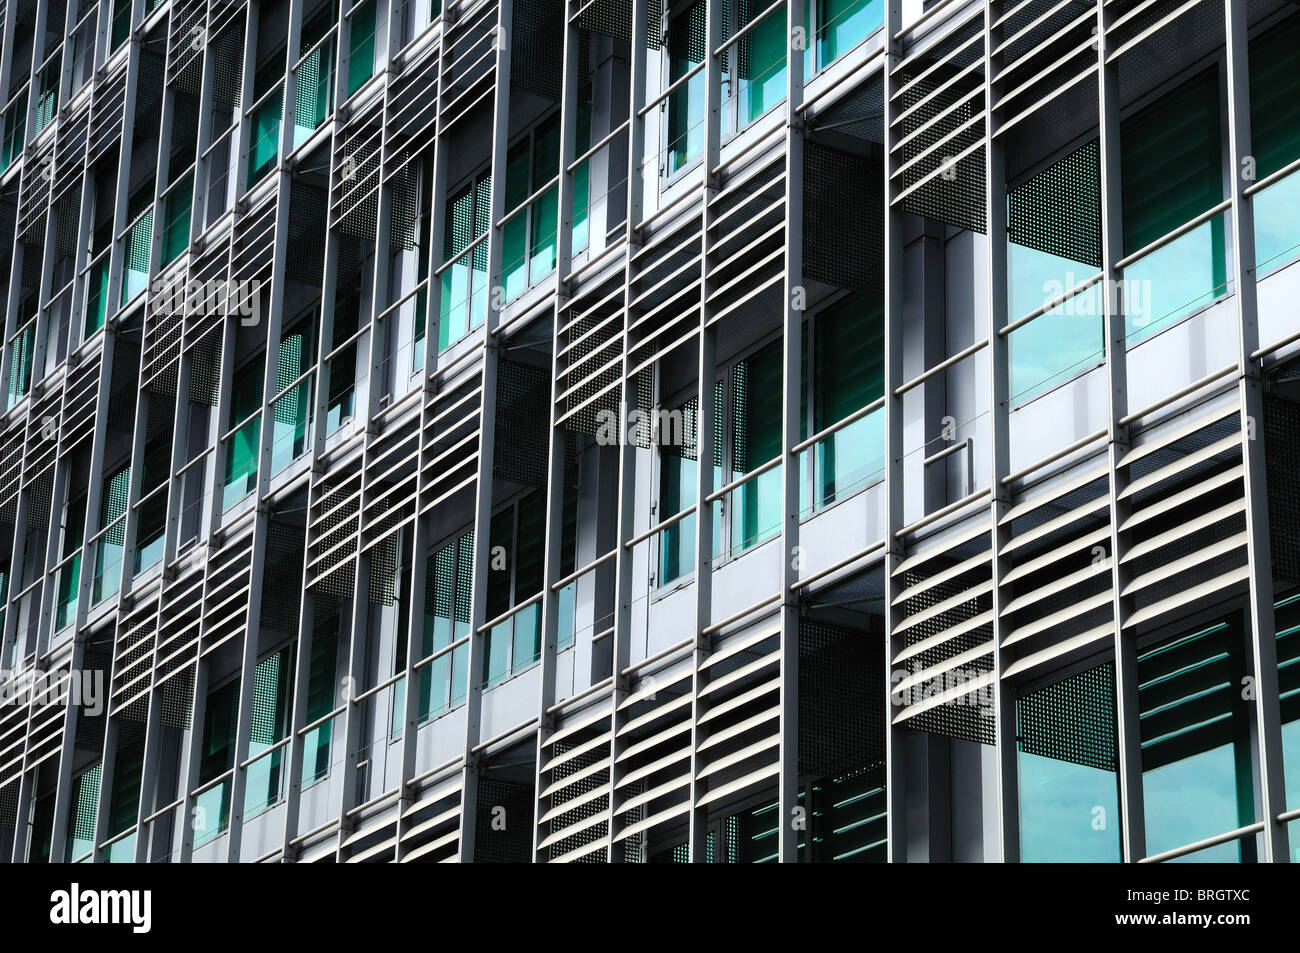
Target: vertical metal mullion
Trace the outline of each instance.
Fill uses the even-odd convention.
[[[256,3],[250,3],[245,8],[245,27],[243,61],[244,67],[241,71],[240,93],[238,101],[232,112],[232,123],[236,125],[233,136],[235,168],[233,172],[234,178],[233,200],[237,216],[240,201],[251,186],[248,181],[248,154],[252,147],[248,112],[254,101],[256,90],[258,31],[260,8]]]
[[[312,436],[309,449],[310,459],[307,515],[304,540],[303,598],[300,610],[298,651],[295,666],[295,688],[290,730],[283,855],[286,861],[296,853],[293,842],[296,838],[301,804],[303,749],[303,737],[299,728],[306,725],[307,695],[315,619],[315,588],[309,584],[312,531],[312,513],[323,467],[320,457],[324,448],[328,424],[329,362],[324,360],[332,340],[338,264],[338,237],[327,228],[323,269],[321,307],[317,333],[316,381],[313,393]],[[337,142],[337,125],[331,132],[330,155],[335,153]],[[332,736],[331,747],[338,742]]]
[[[101,514],[103,467],[103,450],[106,438],[108,408],[112,377],[115,336],[106,332],[102,338],[101,363],[94,435],[92,439],[91,472],[88,486],[86,532],[90,535],[91,513]],[[101,752],[101,778],[92,848],[92,860],[98,857],[104,811],[105,770],[111,780],[111,765],[107,764],[110,742],[115,742],[115,722],[105,711],[105,737]],[[94,559],[83,558],[81,569],[81,585],[77,613],[77,629],[79,634],[88,612],[94,575]],[[114,640],[107,674],[111,700],[112,675],[116,665]],[[96,533],[101,529],[102,516],[95,516]]]
[[[181,863],[191,862],[193,852],[195,808],[193,793],[198,784],[198,775],[200,767],[199,751],[202,745],[203,726],[206,719],[207,698],[210,663],[201,654],[201,634],[198,646],[200,653],[195,662],[194,687],[191,700],[190,727],[187,743],[184,747],[183,768],[181,774],[181,802],[179,842],[176,859]],[[204,577],[204,588],[206,589],[208,571],[205,566]]]
[[[15,233],[13,237],[9,280],[6,292],[6,306],[5,317],[0,324],[3,328],[3,340],[0,340],[0,396],[6,405],[11,384],[10,377],[12,358],[10,338],[17,331],[19,303],[22,285],[23,260],[25,256],[24,247],[17,225],[18,215],[16,210],[15,217]],[[22,192],[20,187],[18,209],[21,209],[21,198]]]
[[[573,174],[567,170],[575,158],[577,96],[580,31],[571,22],[573,3],[566,0],[563,11],[565,22],[563,59],[556,268],[556,294],[552,297],[551,362],[552,371],[548,415],[548,454],[543,589],[540,617],[542,628],[537,729],[534,759],[534,810],[531,853],[532,862],[540,862],[543,775],[544,743],[554,729],[554,715],[547,711],[555,704],[558,639],[558,592],[552,587],[561,576],[566,433],[556,424],[560,366],[558,355],[560,348],[561,306],[569,300],[568,282],[572,267]]]
[[[501,281],[503,229],[497,226],[504,213],[506,155],[509,131],[513,1],[500,0],[496,30],[495,85],[492,126],[491,189],[488,229],[488,261],[489,299],[485,321],[481,363],[478,475],[475,487],[474,545],[466,700],[466,727],[458,856],[462,862],[472,861],[474,856],[480,755],[473,750],[481,740],[484,642],[491,634],[478,632],[486,622],[486,594],[490,556],[490,529],[493,498],[494,440],[493,423],[496,417],[497,366],[500,343],[497,338],[500,316],[496,283]]]
[[[778,850],[781,863],[796,863],[799,836],[811,837],[805,817],[799,817],[798,700],[799,599],[794,587],[798,579],[800,526],[799,455],[791,449],[801,440],[802,322],[807,293],[803,285],[803,169],[804,125],[800,110],[804,87],[804,57],[801,50],[792,50],[787,42],[785,249],[783,364],[783,442],[781,471],[783,500],[780,582],[780,693],[778,802]],[[787,0],[787,37],[792,38],[804,29],[804,0]]]
[[[218,375],[218,403],[214,431],[217,438],[212,454],[213,468],[212,500],[197,542],[198,552],[203,555],[203,583],[200,605],[200,629],[196,640],[197,654],[191,724],[190,743],[186,751],[185,766],[182,776],[185,785],[183,793],[185,823],[180,848],[180,862],[189,862],[192,855],[194,831],[191,820],[194,803],[192,793],[199,783],[199,752],[206,714],[206,698],[210,676],[210,663],[204,655],[204,642],[210,618],[207,603],[212,566],[219,546],[221,515],[221,493],[217,487],[218,476],[224,469],[224,445],[220,437],[229,409],[236,337],[233,317],[227,317],[222,324],[223,337]]]
[[[614,863],[614,831],[616,818],[617,788],[622,773],[617,763],[622,746],[617,733],[621,723],[618,707],[628,697],[630,680],[624,671],[629,667],[631,650],[631,615],[635,552],[624,543],[635,535],[636,516],[635,499],[636,463],[635,447],[626,438],[625,430],[629,391],[633,384],[629,374],[629,327],[633,320],[633,255],[639,248],[644,183],[641,164],[645,141],[645,118],[637,115],[646,98],[646,80],[648,0],[632,0],[628,171],[628,208],[623,269],[624,275],[623,325],[620,331],[620,439],[618,443],[618,504],[615,535],[613,630],[611,636],[611,672],[609,738],[610,765],[608,801],[606,860]]]
[[[111,690],[118,665],[114,656],[110,667],[109,690],[105,720],[104,740],[100,764],[101,768],[91,852],[91,862],[96,863],[106,860],[107,856],[101,846],[107,838],[108,813],[111,809],[111,799],[110,795],[114,779],[119,719],[111,716],[112,698]],[[116,656],[116,639],[112,655]]]
[[[1248,552],[1250,633],[1255,682],[1254,704],[1259,748],[1260,805],[1263,816],[1263,861],[1290,862],[1288,827],[1275,819],[1288,808],[1284,772],[1274,610],[1274,598],[1264,441],[1261,433],[1265,418],[1261,364],[1250,356],[1259,346],[1256,258],[1253,196],[1245,194],[1244,167],[1253,154],[1250,110],[1247,6],[1244,0],[1225,0],[1225,28],[1231,180],[1233,251],[1232,269],[1237,308],[1239,384]]]
[[[896,629],[904,617],[896,599],[902,587],[893,574],[905,556],[905,546],[897,535],[904,521],[903,448],[903,399],[894,392],[903,381],[903,295],[904,253],[902,212],[896,206],[893,170],[898,163],[894,156],[894,123],[900,110],[893,100],[896,83],[892,75],[902,57],[902,43],[897,37],[902,25],[901,0],[886,0],[884,13],[883,122],[884,183],[885,341],[884,383],[886,432],[886,513],[884,575],[885,591],[885,695],[889,699],[886,735],[887,859],[891,862],[907,861],[906,727],[894,722],[893,684],[891,674],[895,653]]]
[[[134,119],[140,60],[140,42],[133,34],[126,42],[129,46],[122,112],[118,134],[120,145],[111,241],[110,240],[108,299],[106,306],[106,325],[115,325],[122,306],[121,298],[124,263],[124,249],[120,235],[128,223],[131,173],[133,154],[133,138],[128,125]],[[112,327],[106,327],[106,335]]]
[[[194,172],[192,187],[191,211],[189,244],[204,232],[207,220],[208,188],[213,157],[203,155],[212,143],[212,117],[213,89],[215,82],[215,56],[213,39],[211,35],[211,10],[205,14],[202,36],[205,41],[203,45],[196,137]]]
[[[338,762],[343,773],[339,786],[336,860],[342,860],[343,844],[355,824],[347,813],[361,800],[357,795],[362,748],[361,744],[362,715],[357,706],[363,704],[369,706],[374,703],[375,695],[358,702],[355,697],[364,689],[366,666],[365,650],[369,625],[369,558],[357,554],[354,568],[354,584],[349,631],[348,666],[343,702],[342,759]],[[373,773],[373,764],[367,764],[367,778]],[[364,460],[363,456],[362,489],[364,494]]]
[[[138,386],[135,392],[135,409],[130,456],[127,500],[124,518],[122,551],[115,609],[113,616],[115,632],[113,651],[115,658],[119,650],[119,644],[127,628],[134,602],[132,591],[135,541],[138,516],[136,506],[140,496],[145,437],[148,425],[148,410],[142,398],[143,393]],[[145,744],[147,752],[151,742],[151,730],[156,732],[156,717],[153,688],[156,677],[156,671],[151,660],[149,678],[150,686],[147,697]],[[143,839],[137,830],[135,858],[138,863],[142,860]],[[137,798],[137,823],[144,814],[139,813],[140,801],[149,786],[142,782]],[[111,711],[113,682],[110,680],[108,706]],[[155,629],[152,640],[151,657],[157,644],[157,633]],[[104,795],[104,771],[101,771],[101,799]],[[113,666],[116,672],[116,657]]]
[[[29,70],[28,93],[26,106],[25,139],[30,133],[39,95],[39,77],[44,55],[42,40],[44,36],[47,16],[47,5],[37,3],[32,33],[31,54],[31,62]]]
[[[166,84],[164,80],[158,136],[158,150],[154,186],[152,231],[148,269],[148,275],[156,275],[162,266],[162,249],[166,228],[166,214],[165,203],[162,196],[171,173],[170,167],[171,141],[175,101],[174,90]]]
[[[53,264],[56,256],[52,253],[55,243],[55,234],[53,206],[53,176],[56,152],[52,144],[50,153],[48,170],[51,181],[46,199],[44,241],[41,275],[38,288],[36,317],[33,326],[33,336],[27,395],[31,402],[29,406],[34,407],[38,382],[43,381],[47,339],[50,319],[49,314]]]
[[[87,160],[91,141],[89,120],[90,110],[87,106],[87,131],[82,149],[82,181],[79,195],[80,203],[77,238],[73,258],[73,275],[68,336],[68,355],[85,341],[85,316],[83,312],[85,292],[89,279],[89,275],[83,280],[81,274],[91,256],[89,248],[93,231],[93,208],[95,200],[94,174]]]
[[[1006,568],[1002,551],[1009,539],[1009,528],[1000,523],[1011,504],[1011,491],[1002,478],[1010,471],[1009,404],[1009,339],[1000,332],[1006,326],[1008,301],[1007,274],[1007,197],[1003,140],[994,137],[995,107],[998,60],[993,51],[1000,42],[1003,28],[993,28],[1005,5],[999,0],[984,6],[984,73],[985,101],[984,132],[987,253],[987,308],[990,380],[989,403],[991,444],[990,503],[989,507],[992,589],[992,635],[994,651],[994,733],[997,757],[996,808],[998,839],[995,858],[1003,862],[1019,860],[1018,789],[1015,685],[1003,679],[1006,663],[1002,648],[1006,598],[1001,585]]]
[[[20,764],[16,816],[10,853],[11,863],[23,863],[26,857],[29,820],[31,810],[32,792],[35,782],[28,765],[30,754],[32,727],[35,714],[35,704],[36,692],[35,688],[29,688],[26,721],[24,728],[23,751]]]
[[[1102,291],[1106,358],[1108,457],[1111,532],[1109,545],[1112,573],[1117,753],[1122,856],[1125,862],[1135,862],[1145,856],[1145,824],[1142,783],[1139,710],[1135,644],[1125,633],[1130,601],[1121,595],[1132,574],[1120,564],[1126,545],[1119,529],[1130,514],[1130,504],[1119,496],[1128,484],[1128,472],[1118,464],[1129,448],[1129,427],[1118,422],[1128,413],[1126,320],[1118,292],[1121,271],[1114,264],[1124,256],[1118,72],[1115,63],[1107,63],[1109,44],[1108,30],[1114,18],[1114,11],[1098,0],[1098,109],[1103,273]]]
[[[389,233],[391,210],[391,189],[383,183],[383,159],[386,134],[380,133],[377,215],[371,299],[370,329],[366,336],[367,362],[365,405],[363,413],[368,421],[372,420],[378,408],[381,389],[379,350],[377,345],[381,338],[377,315],[382,309],[380,302],[386,300]],[[355,563],[349,682],[357,692],[363,690],[367,668],[365,654],[370,624],[371,558],[369,554],[359,552],[353,556]],[[359,703],[349,698],[345,715],[345,772],[341,792],[338,839],[339,860],[342,860],[343,844],[356,823],[349,820],[349,811],[365,799],[357,796],[358,772],[350,765],[353,758],[361,762],[359,746],[363,715],[356,705],[377,708],[380,695],[373,695]],[[370,450],[378,432],[373,424],[367,423],[362,440],[360,486],[358,497],[358,550],[369,490]],[[373,753],[364,759],[367,763],[367,783],[376,774],[375,757]],[[379,741],[372,741],[366,747],[378,750]]]
[[[52,623],[52,606],[58,586],[52,584],[51,571],[60,560],[61,533],[63,508],[69,480],[68,463],[63,459],[61,443],[56,432],[54,464],[54,476],[42,573],[44,578],[38,610],[39,614],[36,648],[37,659],[43,658],[48,652]],[[55,418],[57,423],[63,419],[63,406],[66,402],[67,390],[66,385],[61,388],[60,405]]]
[[[72,775],[72,764],[75,754],[75,741],[80,706],[72,703],[72,699],[69,695],[69,703],[66,708],[56,776],[54,814],[51,836],[50,863],[61,863],[73,859],[66,857],[67,823],[70,810]],[[71,645],[70,672],[84,672],[84,641],[74,638]]]
[[[697,806],[708,790],[708,781],[699,779],[701,764],[699,749],[707,734],[699,722],[707,709],[700,696],[709,679],[702,666],[712,651],[712,638],[703,632],[712,622],[712,581],[714,548],[712,506],[707,500],[715,489],[713,464],[717,435],[713,396],[717,371],[716,327],[708,327],[714,312],[708,301],[712,290],[710,260],[712,255],[714,218],[712,203],[719,191],[719,177],[712,172],[719,166],[721,135],[721,60],[712,53],[723,43],[722,0],[708,0],[706,7],[706,63],[705,140],[703,156],[703,196],[701,216],[701,248],[700,315],[698,335],[696,437],[697,482],[696,495],[694,646],[692,653],[692,727],[690,736],[688,858],[693,864],[707,860],[708,809]]]
[[[442,244],[445,218],[440,211],[445,205],[447,155],[446,144],[436,131],[442,98],[441,78],[445,31],[440,31],[438,49],[432,64],[435,74],[433,113],[435,129],[428,204],[428,269],[425,299],[425,330],[421,378],[423,394],[420,413],[415,502],[417,513],[412,532],[412,561],[411,607],[408,617],[408,644],[405,680],[405,725],[401,753],[401,793],[399,799],[395,859],[401,863],[406,852],[401,841],[410,823],[404,815],[408,806],[416,801],[419,792],[410,791],[410,781],[415,775],[419,726],[419,680],[414,669],[423,651],[424,615],[428,597],[427,582],[432,515],[418,513],[426,489],[423,473],[433,444],[424,437],[424,414],[432,414],[436,389],[431,383],[436,373],[437,349],[434,316],[441,314],[441,283],[433,275],[438,259],[434,253]]]
[[[270,520],[268,498],[274,447],[274,413],[270,401],[278,391],[279,346],[284,306],[289,217],[291,204],[291,174],[283,164],[277,171],[277,184],[273,254],[267,312],[257,480],[257,509],[254,521],[250,582],[244,640],[233,774],[231,784],[231,814],[227,850],[228,862],[238,862],[240,856],[247,773],[241,765],[248,757],[251,735],[252,695],[260,647],[260,615]],[[301,0],[290,0],[285,70],[290,69],[297,56],[302,8]],[[287,88],[283,96],[284,116],[280,129],[279,156],[285,156],[292,141],[293,84],[286,84]],[[255,282],[250,294],[261,297],[260,282]]]
[[[104,467],[104,454],[115,347],[115,336],[107,333],[101,337],[100,365],[95,414],[94,431],[92,436],[90,472],[88,477],[86,511],[83,530],[83,557],[81,562],[75,627],[78,634],[86,622],[91,604],[96,556],[88,542],[102,530],[102,502]]]
[[[159,718],[157,697],[159,653],[163,636],[163,609],[166,604],[167,585],[174,577],[173,563],[180,529],[180,505],[183,500],[183,485],[176,480],[176,471],[183,462],[183,454],[179,449],[186,431],[184,424],[188,423],[188,395],[190,375],[190,359],[187,351],[183,349],[177,360],[177,383],[174,404],[168,477],[167,500],[168,511],[164,532],[161,579],[155,618],[153,669],[151,679],[138,818],[143,820],[156,805]],[[137,836],[135,856],[136,863],[148,862],[146,833],[142,824]],[[180,497],[173,491],[182,486]]]
[[[3,54],[0,58],[0,89],[7,91],[11,88],[11,81],[14,39],[16,24],[16,5],[8,4],[5,10],[0,35],[0,50]]]

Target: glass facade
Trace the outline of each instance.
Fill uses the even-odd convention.
[[[0,445],[0,815],[0,859],[59,861],[1227,861],[1288,860],[1300,766],[1295,691],[1300,379],[1295,350],[1300,13],[1275,3],[1179,4],[1149,22],[1102,5],[1051,9],[821,0],[800,16],[787,2],[570,3],[352,4],[198,10],[210,36],[183,42],[192,4],[111,2],[96,21],[44,12],[43,2],[1,8],[0,283],[6,290]],[[33,696],[18,680],[71,669],[103,680],[104,710]],[[509,806],[506,837],[487,823],[493,805]],[[1261,592],[1274,594],[1273,617],[1250,616]]]

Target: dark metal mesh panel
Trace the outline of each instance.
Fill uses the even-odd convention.
[[[115,717],[117,727],[119,748],[142,741],[146,733],[148,709],[148,702],[147,697],[141,697],[123,708]]]
[[[511,60],[511,85],[554,101],[560,99],[562,82],[564,33],[564,3],[559,0],[516,0],[513,9]]]
[[[581,28],[630,42],[631,38],[631,0],[596,0],[578,18],[577,25]],[[647,46],[654,51],[661,47],[660,22],[662,13],[660,0],[650,0],[647,11]]]
[[[367,121],[359,123],[338,138],[345,141],[338,149],[335,160],[339,166],[331,197],[332,206],[340,214],[336,225],[341,232],[368,242],[374,240],[378,215],[378,188],[380,183],[382,137],[377,128]]]
[[[323,281],[323,270],[325,250],[325,230],[321,227],[326,217],[327,194],[325,190],[296,179],[291,190],[286,259],[286,271],[289,276],[318,287]]]
[[[290,633],[297,632],[302,598],[302,577],[305,548],[305,531],[304,527],[273,519],[268,524],[264,577],[260,616],[262,624],[277,630]]]
[[[982,101],[978,96],[957,104],[982,78],[977,72],[966,85],[961,84],[932,97],[903,120],[897,134],[899,139],[918,133],[903,146],[900,157],[903,163],[919,160],[901,173],[900,188],[910,187],[940,169],[945,170],[902,200],[904,210],[979,233],[985,232],[985,159],[982,145],[958,161],[956,157],[982,140],[984,122],[977,122],[950,139],[944,140],[982,111]],[[904,91],[900,104],[903,111],[918,104],[947,81],[946,75],[942,71],[917,83]],[[899,80],[904,85],[910,83],[915,77],[905,73]]]
[[[18,800],[22,762],[19,757],[14,763],[5,767],[0,773],[0,828],[11,828],[15,826],[17,818]],[[6,706],[0,713],[7,717],[11,710],[11,706]]]
[[[400,534],[391,532],[368,550],[368,601],[374,605],[392,606],[396,598],[398,579],[398,543]],[[396,525],[401,508],[390,506],[391,497],[380,501],[379,506],[385,514],[374,522],[375,533],[384,533]]]
[[[68,191],[53,204],[53,214],[55,226],[55,254],[58,258],[72,255],[75,250],[79,225],[81,200],[81,189],[79,184]]]
[[[243,67],[243,16],[241,12],[229,26],[219,32],[212,44],[214,69],[212,93],[215,101],[226,106],[232,106],[238,102],[241,91]]]
[[[125,97],[126,73],[124,68],[117,76],[101,81],[96,81],[91,108],[90,127],[90,141],[86,159],[87,165],[91,165],[118,142],[122,127]]]
[[[184,672],[163,682],[159,694],[160,712],[161,722],[164,726],[184,730],[190,729],[194,687],[195,666],[189,663]],[[159,673],[160,678],[174,670],[185,660],[178,659],[160,666]]]
[[[190,355],[189,401],[215,407],[218,400],[221,352],[221,334],[217,331],[206,335],[192,347]]]
[[[1008,238],[1011,242],[1074,261],[1101,268],[1101,210],[1099,148],[1098,140],[1092,140],[1008,193]],[[1079,281],[1088,276],[1078,275]]]
[[[909,719],[907,723],[911,729],[987,745],[995,745],[993,711],[974,704],[961,702],[935,706]]]
[[[321,517],[317,539],[314,544],[317,551],[325,553],[355,531],[358,522],[359,504],[359,492],[338,492],[343,483],[359,483],[355,474],[343,473],[338,478],[325,480],[319,496],[328,499],[332,494],[338,502]],[[326,557],[316,571],[319,589],[338,598],[351,598],[355,584],[356,552],[354,547],[342,546]]]
[[[1063,5],[1056,0],[1032,0],[1009,11],[999,31],[1003,37],[1015,37],[1000,54],[1003,64],[1007,66],[1019,59],[1033,48],[1042,43],[1093,6],[1085,0],[1071,0]]]
[[[531,785],[517,784],[484,776],[480,778],[478,786],[474,861],[489,863],[528,863],[531,859],[534,797]]]
[[[493,477],[537,487],[546,486],[549,443],[549,422],[547,410],[549,405],[551,378],[546,369],[501,358],[498,364],[497,391],[497,409],[494,427]]]
[[[884,782],[886,719],[884,644],[881,636],[803,619],[799,622],[799,773],[833,778],[865,767],[879,784]]]
[[[1296,439],[1300,431],[1300,406],[1272,395],[1264,395],[1264,427],[1271,557],[1274,578],[1290,586],[1300,581],[1300,442]]]
[[[1157,83],[1164,81],[1182,65],[1189,65],[1223,44],[1223,3],[1201,2],[1192,6],[1118,59],[1117,69],[1121,102],[1127,103]],[[1114,22],[1125,21],[1109,32],[1108,47],[1113,50],[1133,39],[1186,4],[1181,0],[1159,0],[1127,20],[1125,16],[1143,4],[1137,0],[1120,0],[1114,4]]]
[[[907,723],[910,728],[986,744],[994,744],[993,713],[985,692],[971,691],[947,703],[932,707],[909,718]],[[946,639],[906,660],[900,667],[911,675],[918,674],[958,655],[987,644],[992,638],[992,624],[984,624],[971,631]],[[950,629],[991,609],[993,596],[987,593],[964,600],[907,630],[904,643],[909,646],[943,634]],[[984,564],[905,600],[902,605],[904,616],[910,617],[969,590],[989,578],[990,565]],[[967,545],[929,561],[920,568],[904,573],[903,587],[908,588],[989,547],[989,536],[981,536]],[[949,687],[959,679],[968,682],[992,671],[994,658],[989,653],[936,676],[943,684],[931,687],[937,691]]]
[[[419,188],[419,165],[417,160],[409,158],[409,154],[404,153],[393,161],[401,164],[392,177],[390,224],[390,242],[393,248],[412,249],[417,246],[417,232]]]
[[[825,130],[851,136],[861,140],[883,145],[883,80],[878,76],[863,83],[852,93],[844,97],[819,114],[812,123],[813,132]]]
[[[673,455],[680,455],[683,459],[698,460],[698,396],[692,396],[682,407],[681,441],[679,445],[665,444],[664,451]],[[724,399],[723,382],[719,381],[715,384],[713,425],[715,434],[713,460],[715,467],[723,467],[724,438],[722,430],[724,418]],[[737,434],[745,434],[745,421],[737,420]],[[736,443],[743,446],[743,438]]]
[[[1131,564],[1131,572],[1136,577],[1200,552],[1212,545],[1244,532],[1246,527],[1245,514],[1240,513],[1195,532],[1188,534],[1153,552],[1135,559]],[[1247,550],[1243,543],[1230,551],[1179,572],[1173,576],[1146,587],[1134,597],[1134,605],[1140,608],[1177,594],[1200,583],[1221,575],[1231,569],[1247,565]],[[1151,531],[1172,529],[1179,523],[1193,518],[1192,507],[1183,507],[1174,520],[1158,521]]]
[[[155,120],[161,112],[165,63],[164,55],[155,51],[142,43],[137,72],[135,122],[138,127]]]
[[[565,398],[565,412],[579,410],[567,419],[566,424],[569,429],[592,436],[596,435],[602,412],[618,412],[619,390],[615,385],[620,373],[617,363],[614,367],[597,374],[593,380],[583,384]],[[583,316],[577,320],[572,336],[577,342],[573,347],[568,362],[570,367],[579,367],[574,376],[578,381],[588,376],[598,367],[613,360],[617,353],[615,345],[610,343],[622,333],[622,322],[618,320],[609,321],[593,332],[601,318]],[[587,364],[583,360],[597,351],[601,352]]]
[[[284,653],[287,649],[261,660],[255,668],[250,720],[250,741],[260,745],[271,745],[279,740],[280,722],[278,715],[280,698],[284,689],[282,681],[288,670],[284,665]]]
[[[106,717],[106,713],[102,712],[93,718],[86,714],[86,709],[82,708],[78,712],[76,719],[75,744],[77,748],[98,753],[102,751]],[[110,672],[111,658],[109,645],[86,646],[83,656],[82,667],[82,677],[88,679],[102,678],[102,684],[107,687]]]
[[[839,286],[879,294],[884,292],[884,215],[883,192],[872,185],[884,180],[882,160],[837,150],[810,142],[804,146],[804,223],[803,270],[806,277]],[[857,186],[846,189],[846,184]]]
[[[1113,663],[1109,662],[1070,676],[1019,699],[1017,706],[1017,738],[1021,752],[1108,771],[1117,771],[1117,751]]]
[[[585,819],[608,812],[608,794],[604,794],[559,815],[550,822],[551,830],[559,830]],[[559,789],[551,797],[552,805],[561,805],[591,791],[608,786],[609,779],[599,771]],[[598,823],[550,846],[550,858],[555,859],[570,851],[606,837],[606,824]],[[599,761],[603,755],[598,749],[581,755],[553,769],[553,777],[557,781],[573,775]],[[579,859],[582,863],[605,863],[606,850],[601,848]],[[555,745],[555,756],[561,755],[578,745],[560,742]]]

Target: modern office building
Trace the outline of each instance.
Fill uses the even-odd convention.
[[[1272,0],[444,0],[5,0],[0,58],[0,284],[7,302],[0,374],[0,857],[21,861],[257,862],[516,861],[648,862],[1290,859],[1289,824],[1300,815],[1300,159],[1300,6]]]

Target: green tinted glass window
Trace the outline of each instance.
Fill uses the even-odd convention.
[[[101,766],[96,764],[73,779],[72,797],[69,806],[71,815],[68,819],[68,836],[65,858],[67,862],[78,861],[94,848],[101,772]]]
[[[1157,240],[1220,202],[1224,194],[1218,69],[1208,69],[1123,121],[1121,133],[1124,250],[1130,254]],[[1129,335],[1137,338],[1213,300],[1226,290],[1225,218],[1216,217],[1124,269],[1124,304]]]
[[[884,316],[882,299],[855,296],[817,316],[814,388],[814,432],[819,432],[884,396]],[[884,474],[884,407],[840,430],[816,445],[817,505],[824,505],[853,492]]]
[[[705,70],[701,70],[668,97],[667,152],[667,172],[672,173],[683,167],[700,154],[704,141],[704,122],[706,83]],[[677,82],[703,61],[705,53],[706,8],[703,0],[699,0],[671,19],[666,42],[669,66],[668,85]]]
[[[1300,18],[1292,17],[1261,34],[1252,41],[1249,53],[1250,75],[1251,131],[1257,179],[1273,174],[1300,156]],[[1256,262],[1261,272],[1280,267],[1300,256],[1300,173],[1292,173],[1256,194],[1252,203],[1255,219]]]
[[[199,753],[199,784],[206,784],[233,768],[240,684],[236,679],[210,692],[207,699]],[[204,792],[195,800],[194,829],[194,842],[198,844],[226,830],[229,820],[230,796],[231,785],[229,777]]]
[[[736,365],[732,372],[731,436],[732,440],[732,479],[738,479],[781,453],[782,401],[782,343],[775,341]],[[781,470],[778,466],[749,481],[732,493],[731,543],[733,554],[779,534],[782,484]]]
[[[350,43],[348,59],[348,95],[355,93],[374,73],[376,25],[376,0],[366,0],[349,15],[350,31]]]
[[[1253,706],[1242,697],[1246,669],[1240,616],[1235,616],[1221,623],[1165,640],[1137,655],[1141,733],[1141,752],[1147,852],[1153,854],[1191,843],[1250,824],[1254,821],[1253,766],[1250,737]],[[1254,859],[1253,837],[1200,851],[1187,859],[1229,861]]]

